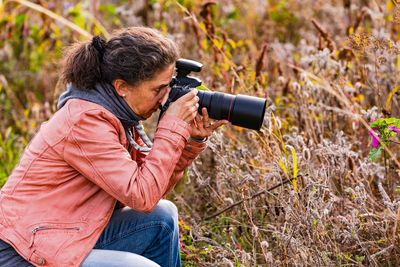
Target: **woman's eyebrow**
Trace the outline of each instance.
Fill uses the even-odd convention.
[[[162,88],[170,85],[169,84],[169,83],[165,84],[162,84],[154,88]]]

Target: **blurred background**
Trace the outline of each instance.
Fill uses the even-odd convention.
[[[204,70],[197,74],[210,90],[234,94],[244,94],[267,98],[268,104],[261,132],[228,125],[209,138],[208,147],[187,171],[175,191],[168,196],[180,209],[181,249],[184,266],[400,266],[400,222],[400,139],[393,138],[375,162],[367,157],[373,146],[367,127],[377,118],[400,118],[400,2],[393,0],[230,0],[212,1],[190,0],[120,0],[52,1],[0,0],[0,186],[4,183],[19,159],[25,147],[44,121],[48,120],[56,110],[56,99],[65,89],[58,81],[63,48],[76,41],[89,39],[98,34],[108,39],[113,30],[123,27],[142,25],[157,28],[180,45],[182,57],[202,62]],[[157,116],[153,116],[145,125],[150,136],[154,133]]]

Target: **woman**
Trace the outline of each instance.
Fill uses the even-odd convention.
[[[62,94],[58,103],[59,110],[40,129],[28,146],[0,193],[0,266],[80,266],[152,266],[156,264],[163,266],[180,266],[179,239],[176,207],[170,202],[162,199],[171,191],[182,176],[183,172],[206,146],[204,142],[215,129],[228,121],[210,123],[206,108],[202,109],[202,117],[197,113],[198,103],[197,91],[193,90],[171,104],[159,123],[152,144],[144,132],[140,121],[149,118],[166,99],[178,52],[175,44],[152,28],[134,27],[117,31],[110,40],[106,41],[97,36],[88,42],[74,44],[67,50],[66,59],[63,67],[62,80],[67,86],[67,91]]]

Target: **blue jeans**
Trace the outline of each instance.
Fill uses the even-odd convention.
[[[139,212],[127,207],[115,210],[108,224],[91,252],[81,265],[82,267],[101,266],[156,266],[155,262],[163,267],[181,267],[179,244],[179,236],[178,215],[176,206],[172,202],[165,200],[161,200],[153,211],[147,214]]]
[[[83,267],[121,266],[128,267],[151,267],[156,266],[181,267],[179,244],[179,236],[178,215],[176,206],[172,202],[165,200],[161,200],[153,211],[148,214],[138,212],[127,207],[115,210],[109,222],[100,237],[94,248],[81,265]],[[10,245],[0,240],[0,266],[5,266],[9,267],[14,266],[18,267],[23,266],[34,266],[22,258]]]

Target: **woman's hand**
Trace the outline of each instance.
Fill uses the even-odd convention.
[[[191,124],[195,118],[198,112],[197,111],[199,106],[198,101],[199,101],[199,97],[197,97],[197,89],[194,89],[178,99],[170,104],[170,105],[165,113],[166,114],[179,118],[185,121],[186,123]]]
[[[213,132],[215,130],[219,127],[224,124],[226,124],[229,122],[226,120],[220,120],[213,122],[215,123],[210,123],[210,119],[206,108],[204,106],[201,111],[202,111],[202,115],[201,117],[198,113],[195,119],[191,125],[192,129],[191,137],[192,137],[199,140],[203,140],[204,138],[208,138]]]

